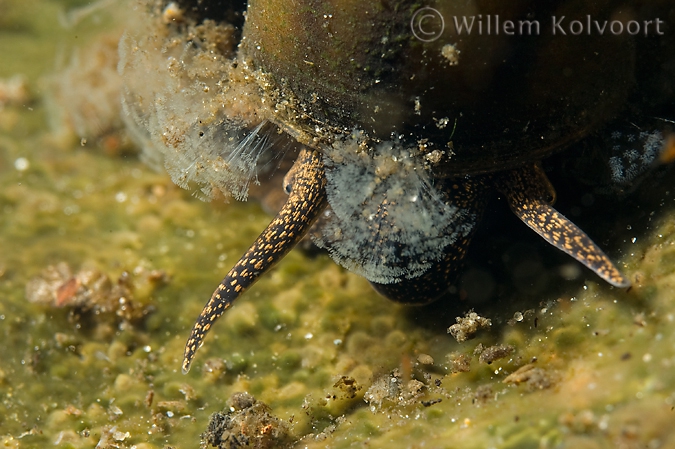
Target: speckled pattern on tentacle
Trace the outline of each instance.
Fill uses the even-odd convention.
[[[617,287],[628,287],[630,283],[596,244],[579,228],[550,205],[556,195],[542,168],[537,164],[532,164],[506,173],[499,176],[498,185],[507,197],[511,209],[520,219],[549,243],[571,256],[597,274],[608,283]]]
[[[284,181],[284,188],[288,185],[292,188],[288,199],[277,215],[225,277],[208,301],[193,327],[189,338],[186,343],[182,368],[183,373],[187,373],[196,352],[200,347],[205,336],[215,322],[247,288],[254,283],[277,262],[283,258],[305,235],[327,204],[325,190],[326,180],[320,154],[313,150],[303,149]]]

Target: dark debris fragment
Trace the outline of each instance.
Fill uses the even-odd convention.
[[[429,407],[437,403],[443,402],[441,398],[437,398],[435,399],[434,399],[426,401],[421,401],[421,404],[425,407]]]
[[[346,376],[341,376],[341,378],[332,386],[339,390],[343,394],[344,398],[348,399],[352,399],[356,397],[357,393],[361,390],[361,386],[358,384],[354,378]]]
[[[201,436],[201,448],[214,447],[221,449],[251,448],[260,449],[289,447],[293,443],[294,439],[288,423],[272,415],[268,406],[262,402],[258,401],[248,393],[235,393],[228,401],[228,408],[223,412],[219,412],[212,415],[207,430]]]
[[[515,350],[514,346],[508,345],[503,345],[499,344],[501,345],[496,345],[485,348],[480,352],[479,361],[483,363],[490,364],[496,360],[506,357],[512,354]]]

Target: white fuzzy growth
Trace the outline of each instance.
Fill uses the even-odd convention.
[[[609,165],[611,172],[612,181],[617,183],[619,179],[623,179],[623,164],[621,158],[616,156],[609,157]]]
[[[262,105],[258,86],[243,74],[246,69],[242,62],[236,69],[232,60],[214,51],[200,41],[185,41],[185,35],[171,35],[159,25],[154,31],[135,38],[125,34],[120,43],[120,62],[118,68],[124,79],[123,103],[126,124],[142,147],[145,160],[155,166],[164,165],[175,183],[184,188],[191,188],[196,183],[199,187],[198,197],[211,198],[216,190],[240,200],[246,199],[251,179],[255,182],[259,157],[272,146],[265,128],[267,124],[267,109]],[[228,29],[212,31],[226,33]]]
[[[630,187],[639,178],[648,172],[657,163],[657,159],[664,147],[665,141],[660,131],[646,132],[640,132],[636,134],[629,134],[623,135],[616,131],[611,134],[612,139],[619,142],[612,147],[613,155],[609,160],[610,173],[612,182],[619,188],[623,188]]]
[[[335,141],[325,154],[324,160],[326,169],[328,201],[332,210],[321,231],[321,236],[314,236],[317,244],[328,249],[334,260],[346,268],[374,282],[386,284],[417,277],[429,269],[432,263],[442,258],[446,247],[469,233],[475,224],[475,218],[473,214],[450,203],[444,194],[438,191],[422,166],[412,155],[415,149],[407,149],[396,141],[383,142],[366,149],[358,132]]]

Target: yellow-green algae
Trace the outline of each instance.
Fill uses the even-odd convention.
[[[0,109],[0,361],[0,447],[196,447],[212,413],[221,410],[232,393],[245,390],[270,406],[274,415],[290,421],[298,447],[351,447],[528,448],[675,447],[672,421],[675,416],[675,185],[652,187],[653,216],[614,240],[623,254],[622,265],[635,284],[629,293],[612,289],[585,272],[586,283],[534,295],[500,294],[501,304],[489,308],[493,328],[464,343],[456,343],[444,330],[454,322],[454,315],[439,313],[441,304],[428,313],[403,308],[378,297],[364,280],[341,270],[324,256],[311,258],[296,250],[228,312],[213,331],[188,377],[179,373],[182,350],[190,326],[218,281],[270,219],[254,203],[202,203],[171,184],[166,175],[154,173],[133,157],[109,158],[92,145],[63,139],[61,130],[48,130],[41,79],[54,73],[56,54],[95,42],[99,33],[122,26],[112,23],[126,5],[114,2],[66,30],[57,23],[58,12],[88,3],[47,0],[0,0],[0,8],[8,13],[0,20],[0,80],[23,73],[35,100]],[[67,261],[74,270],[91,264],[115,279],[123,270],[152,269],[165,270],[172,279],[163,289],[136,291],[137,300],[156,309],[142,326],[122,325],[112,333],[101,331],[93,318],[79,328],[64,309],[32,304],[25,299],[25,284],[50,264]],[[374,380],[389,381],[394,370],[405,385],[411,376],[429,386],[367,403],[362,400]],[[540,390],[536,384],[504,384],[503,379],[534,359],[552,386]],[[516,353],[489,365],[479,363],[473,351],[479,345],[513,344]],[[353,398],[334,386],[342,375],[353,377],[361,388]],[[463,354],[471,358],[471,372],[450,373],[452,360]]]

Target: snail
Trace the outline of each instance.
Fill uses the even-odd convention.
[[[675,9],[664,0],[628,5],[612,0],[602,0],[589,5],[567,0],[554,6],[526,0],[506,3],[487,0],[428,2],[424,23],[414,21],[420,4],[408,1],[358,2],[347,0],[288,2],[276,0],[254,0],[244,3],[184,0],[177,3],[150,2],[152,26],[137,35],[127,34],[120,43],[120,70],[126,81],[123,101],[129,125],[154,161],[163,161],[176,183],[185,187],[196,181],[207,198],[217,192],[244,200],[261,167],[291,144],[301,148],[281,187],[289,196],[278,214],[224,278],[197,319],[186,345],[182,369],[186,373],[207,332],[227,308],[307,234],[340,265],[368,279],[379,293],[397,302],[423,305],[444,295],[460,273],[464,256],[490,195],[498,192],[526,225],[617,288],[631,283],[586,234],[552,206],[556,193],[539,161],[595,135],[608,145],[605,159],[612,177],[627,184],[649,172],[672,142],[669,115],[673,113],[674,38],[653,24],[675,22]],[[496,19],[502,22],[502,29],[468,33],[467,24]],[[606,23],[623,32],[595,33],[592,23]],[[589,28],[582,34],[575,23],[588,18]]]

